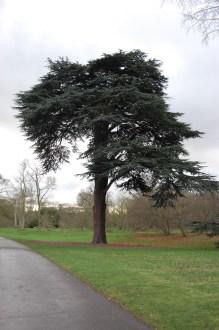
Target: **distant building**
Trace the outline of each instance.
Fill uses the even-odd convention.
[[[48,202],[44,204],[44,207],[52,207],[58,209],[64,209],[64,210],[69,212],[74,213],[84,212],[84,208],[77,205],[73,203],[64,203],[52,202]]]
[[[75,204],[71,203],[61,203],[63,204],[59,204],[59,208],[61,208],[69,211],[70,212],[75,213],[79,213],[84,212],[84,208]]]

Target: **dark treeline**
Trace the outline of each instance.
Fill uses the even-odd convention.
[[[175,230],[180,230],[182,235],[186,235],[193,222],[202,222],[202,223],[218,221],[219,215],[219,196],[215,194],[208,194],[202,195],[188,194],[187,196],[178,200],[175,207],[159,208],[155,208],[150,199],[140,196],[120,196],[114,201],[108,196],[107,219],[108,228],[115,228],[123,230],[131,230],[140,231],[154,229],[163,232],[163,234],[168,235]],[[79,228],[83,229],[92,228],[92,217],[93,207],[92,190],[88,189],[79,193],[77,201],[79,207],[73,207],[65,208],[61,206],[59,208],[49,207],[42,208],[41,213],[41,227],[50,228],[54,227],[67,228]],[[19,213],[17,213],[17,218],[14,222],[14,204],[6,200],[0,200],[0,227],[7,227],[12,226],[16,223],[19,227]],[[26,213],[26,227],[38,227],[38,215],[36,211],[29,209]]]
[[[174,207],[160,208],[155,208],[151,200],[141,196],[137,196],[130,198],[126,198],[122,197],[117,201],[117,205],[109,215],[109,224],[123,229],[143,230],[154,229],[158,229],[166,235],[168,235],[175,230],[180,230],[183,236],[185,236],[187,231],[191,229],[192,223],[197,222],[203,222],[203,223],[216,221],[219,215],[218,210],[219,195],[213,194],[197,195],[189,194],[185,197],[179,198]]]

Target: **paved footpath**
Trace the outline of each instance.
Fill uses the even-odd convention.
[[[15,242],[0,238],[0,330],[149,330],[149,327],[137,320],[118,306],[114,304],[69,274],[41,256],[33,252],[28,248]]]

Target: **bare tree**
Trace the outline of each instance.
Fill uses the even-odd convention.
[[[83,190],[83,189],[78,193],[77,200],[77,204],[85,209],[90,208],[88,209],[92,209],[94,201],[93,200],[93,187],[89,186],[91,187],[86,188],[86,190]]]
[[[5,184],[0,183],[0,193],[6,194],[7,199],[11,202],[13,206],[14,218],[14,226],[17,227],[18,225],[18,199],[19,201],[18,195],[18,191],[19,191],[17,179],[16,177],[16,183],[12,182],[14,181],[7,180],[6,187]],[[1,182],[1,178],[0,180]]]
[[[15,226],[19,225],[22,229],[25,227],[26,217],[26,212],[27,208],[28,200],[30,201],[31,200],[32,192],[32,188],[30,187],[30,183],[28,179],[28,161],[24,160],[20,165],[18,176],[15,179],[15,184],[13,185],[15,208]],[[18,219],[18,213],[19,215],[19,222]]]
[[[77,202],[78,206],[83,207],[82,228],[86,228],[90,227],[92,216],[92,215],[94,211],[94,197],[93,195],[94,191],[94,187],[91,185],[85,189],[83,189],[78,193],[77,198]],[[112,205],[112,200],[111,195],[108,191],[106,198],[106,213],[108,217],[109,209]]]
[[[33,187],[33,191],[35,198],[37,206],[38,220],[38,226],[42,225],[41,224],[41,209],[47,198],[49,193],[50,192],[55,189],[56,185],[56,181],[55,177],[49,176],[45,176],[45,175],[41,167],[36,166],[34,167],[29,166],[28,172],[29,180],[32,183]]]
[[[81,215],[81,223],[82,229],[87,228],[91,225],[90,224],[92,218],[92,214],[94,202],[93,193],[93,188],[94,187],[90,186],[85,189],[85,190],[83,189],[78,193],[77,198],[77,202],[78,206],[83,207],[83,212]]]
[[[183,9],[186,24],[189,23],[189,26],[198,30],[202,33],[203,37],[203,41],[208,41],[209,38],[219,33],[219,0],[177,0],[177,2]]]
[[[9,184],[9,180],[4,178],[0,173],[0,194],[5,193],[7,193],[8,186]]]

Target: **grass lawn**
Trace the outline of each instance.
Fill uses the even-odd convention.
[[[92,230],[70,229],[47,229],[39,228],[30,229],[24,228],[26,229],[4,228],[0,228],[0,236],[3,236],[7,238],[11,238],[17,240],[42,240],[54,242],[77,242],[75,243],[83,242],[87,243],[91,242],[92,238]],[[131,232],[125,231],[112,230],[108,235],[111,242],[120,242],[129,240],[131,236]]]
[[[63,246],[61,242],[59,246],[51,246],[45,243],[25,241],[32,249],[44,255],[65,269],[73,273],[96,288],[110,298],[119,303],[134,314],[158,329],[195,330],[215,330],[219,328],[219,249],[215,248],[213,240],[203,236],[191,236],[185,239],[175,235],[165,238],[160,235],[112,231],[108,241],[135,244],[140,243],[146,246],[138,248],[130,247],[124,247],[120,248],[111,246],[107,247],[79,246]],[[0,236],[17,239],[28,240],[32,239],[68,242],[72,241],[79,242],[83,240],[89,242],[91,238],[91,233],[87,231],[59,230],[28,230],[22,231],[7,229],[0,229]]]

